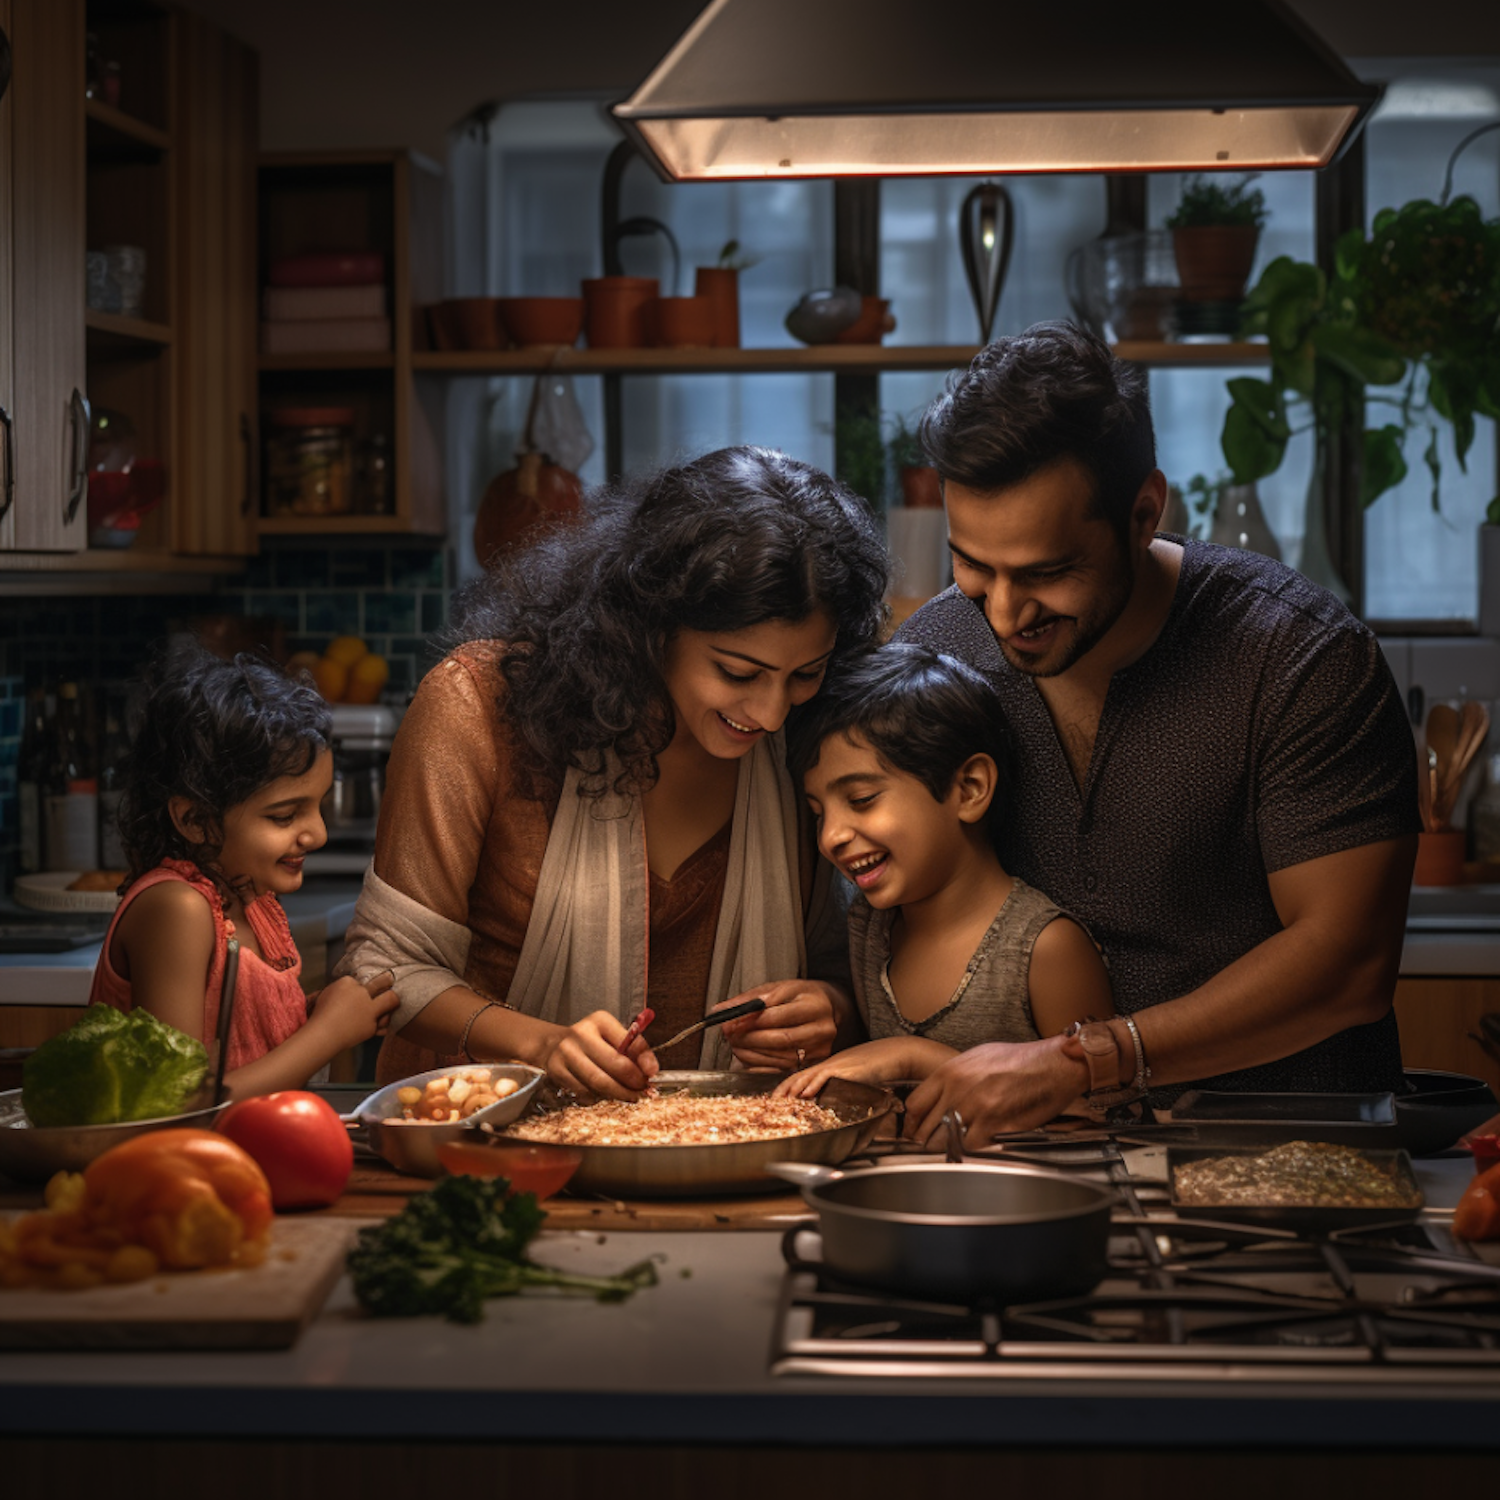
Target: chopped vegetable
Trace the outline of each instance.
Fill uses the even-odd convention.
[[[263,1256],[272,1216],[267,1181],[253,1160],[235,1143],[206,1130],[168,1129],[133,1138],[98,1157],[83,1174],[57,1173],[45,1188],[47,1208],[0,1225],[0,1288],[39,1286],[66,1290],[145,1279],[163,1268],[180,1270],[254,1264]]]
[[[1452,1224],[1454,1235],[1469,1241],[1500,1240],[1500,1163],[1479,1173],[1469,1185],[1455,1210]]]
[[[143,1009],[122,1012],[106,1004],[95,1004],[68,1030],[42,1044],[23,1064],[22,1103],[31,1124],[40,1127],[93,1125],[166,1117],[181,1113],[204,1082],[208,1068],[207,1051],[199,1041],[160,1021]]]
[[[441,1180],[429,1191],[413,1197],[399,1214],[382,1224],[361,1231],[348,1263],[356,1296],[364,1308],[374,1316],[440,1315],[459,1323],[481,1322],[486,1298],[545,1288],[617,1302],[657,1280],[651,1261],[642,1262],[613,1277],[584,1276],[548,1269],[529,1260],[524,1252],[546,1218],[533,1193],[510,1195],[507,1180],[456,1176]]]

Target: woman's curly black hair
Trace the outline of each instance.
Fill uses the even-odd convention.
[[[129,866],[127,885],[168,857],[191,861],[230,893],[224,874],[217,869],[226,814],[278,778],[304,775],[331,743],[332,718],[327,704],[311,684],[292,680],[272,665],[243,653],[228,662],[194,643],[169,647],[147,673],[138,724],[127,753],[118,825]],[[190,800],[203,838],[195,843],[178,830],[168,807],[174,796]]]
[[[613,750],[623,766],[616,789],[645,790],[658,776],[656,756],[670,743],[676,724],[663,677],[666,648],[680,630],[731,632],[774,621],[801,622],[823,609],[837,627],[834,659],[874,643],[885,627],[888,556],[867,505],[828,474],[776,451],[742,445],[592,495],[586,520],[551,534],[460,595],[448,635],[450,644],[489,638],[506,642],[504,715],[519,753],[521,790],[534,797],[556,788],[571,765],[583,771],[585,795],[605,793],[604,752]]]

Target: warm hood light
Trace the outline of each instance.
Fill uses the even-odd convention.
[[[713,0],[650,76],[614,114],[666,178],[683,180],[1056,172],[1308,169],[1327,165],[1380,97],[1380,88],[1362,82],[1279,0],[1067,0]]]

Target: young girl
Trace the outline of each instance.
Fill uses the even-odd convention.
[[[302,1085],[337,1054],[372,1037],[397,1002],[387,974],[365,985],[343,978],[323,989],[310,1016],[299,980],[301,965],[278,895],[300,889],[304,856],[327,840],[319,805],[332,780],[329,710],[316,691],[243,654],[230,663],[193,647],[170,656],[149,686],[142,719],[129,753],[119,824],[130,870],[95,973],[90,1000],[128,1009],[136,1005],[210,1046],[216,1035],[229,937],[238,939],[240,954],[227,1047],[227,1082],[238,1098]]]
[[[877,1083],[924,1077],[959,1052],[984,1043],[1029,1041],[1063,1032],[1075,1021],[1113,1016],[1110,981],[1103,961],[1084,929],[1042,894],[1002,869],[988,831],[1005,756],[1001,725],[992,695],[977,674],[952,658],[912,645],[888,645],[851,663],[800,716],[793,729],[790,763],[819,822],[820,851],[860,890],[848,917],[855,1000],[871,1040],[790,1077],[780,1091],[810,1097],[832,1076]]]

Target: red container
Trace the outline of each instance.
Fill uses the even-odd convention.
[[[268,269],[269,285],[279,287],[318,287],[378,284],[384,282],[385,262],[382,253],[362,251],[322,253],[280,256],[271,260]]]

